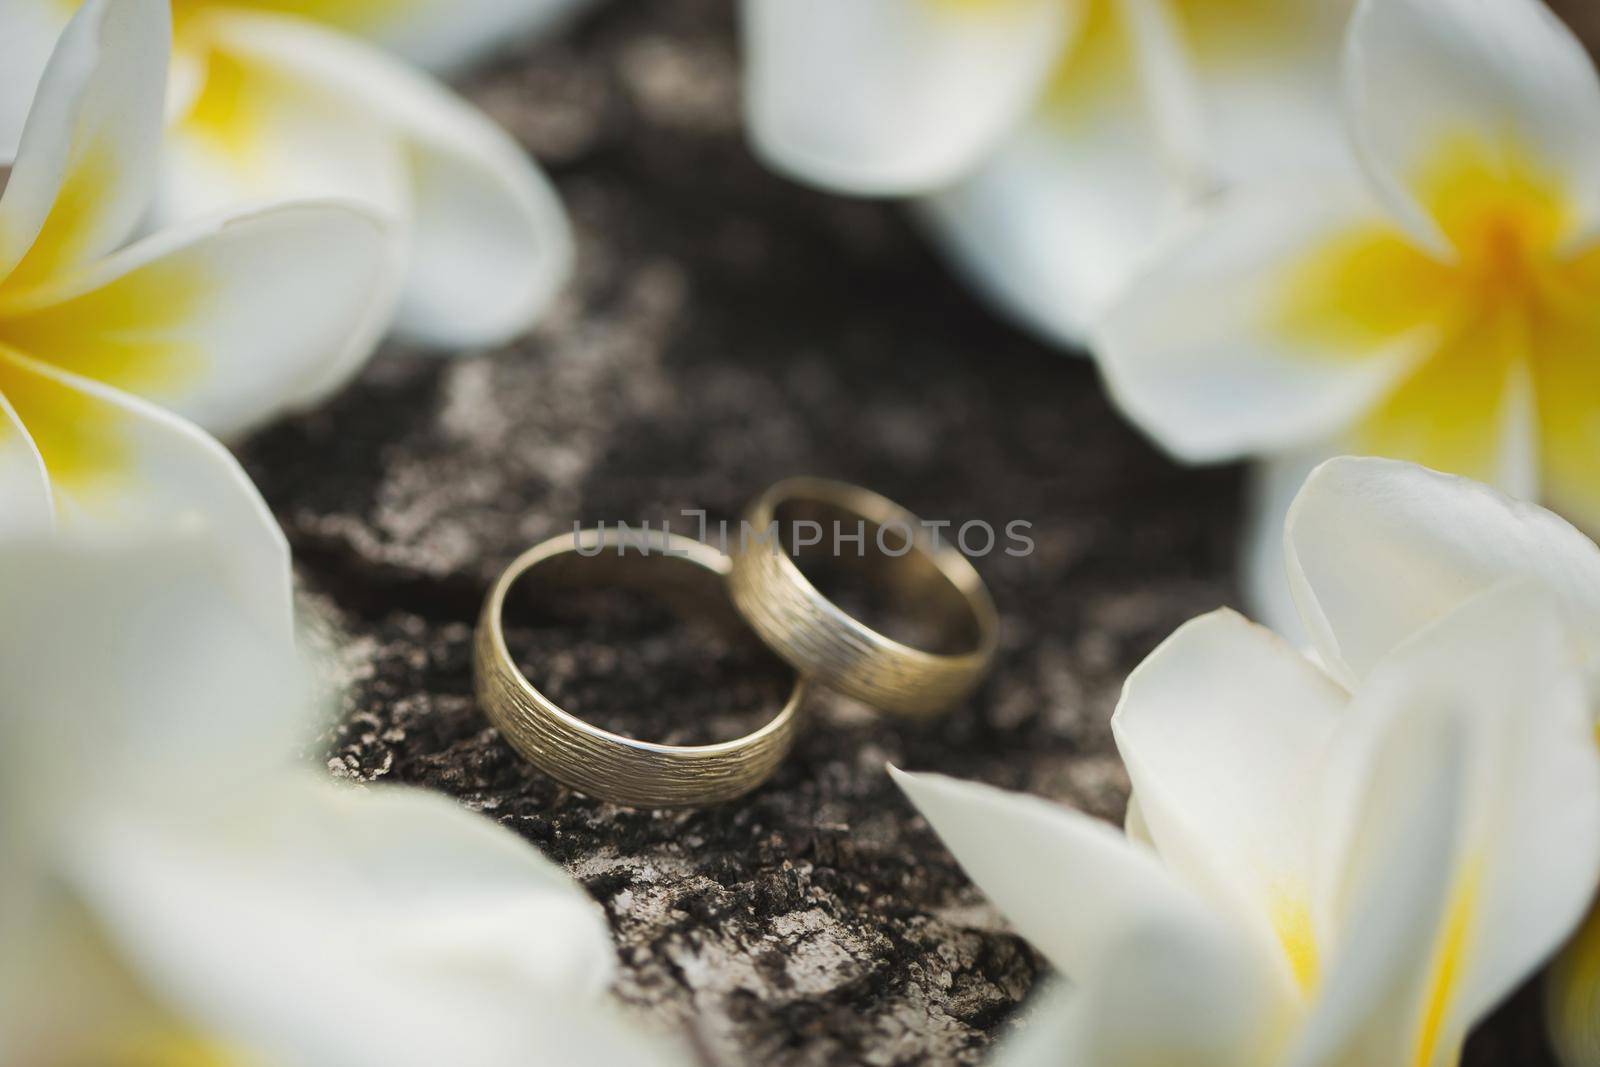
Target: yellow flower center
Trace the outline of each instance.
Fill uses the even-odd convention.
[[[62,298],[51,290],[59,281],[49,274],[37,279],[0,280],[0,396],[12,408],[41,455],[51,480],[60,490],[93,490],[100,481],[124,473],[128,463],[126,445],[105,404],[39,371],[39,364],[131,391],[176,387],[204,370],[206,354],[183,336],[183,325],[192,320],[205,298],[208,282],[185,263],[154,264],[81,294]],[[0,435],[5,435],[7,423],[0,421]]]
[[[1503,433],[1515,389],[1532,388],[1538,423],[1537,452],[1555,492],[1598,491],[1600,480],[1600,251],[1570,251],[1578,216],[1563,184],[1519,146],[1455,137],[1442,142],[1410,185],[1449,249],[1447,257],[1424,250],[1396,226],[1377,225],[1331,238],[1289,275],[1269,329],[1342,358],[1367,358],[1405,342],[1419,347],[1417,362],[1359,428],[1350,446],[1360,451],[1395,456],[1485,479],[1501,475]]]
[[[1563,286],[1559,245],[1573,228],[1573,211],[1558,182],[1533,170],[1522,153],[1513,150],[1491,151],[1479,141],[1465,140],[1449,144],[1425,172],[1421,184],[1424,202],[1457,252],[1464,298],[1487,310],[1513,310],[1526,315],[1537,314],[1547,298],[1558,297]]]
[[[1537,264],[1545,252],[1533,238],[1524,219],[1514,211],[1493,213],[1479,223],[1463,250],[1467,277],[1487,301],[1528,304],[1535,292]]]
[[[60,286],[78,281],[96,242],[104,238],[102,208],[115,201],[114,186],[120,179],[115,154],[106,142],[95,140],[81,147],[71,164],[42,228],[11,274],[0,278],[0,395],[23,425],[43,459],[52,482],[64,490],[85,489],[125,468],[124,449],[115,428],[106,424],[103,404],[38,372],[38,363],[130,390],[174,385],[200,370],[204,355],[177,336],[204,293],[204,279],[174,264],[151,266],[75,296],[62,296]],[[0,446],[12,431],[7,418],[0,421]]]

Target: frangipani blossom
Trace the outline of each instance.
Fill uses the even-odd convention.
[[[1006,1064],[1111,1067],[1175,1063],[1211,1067],[1450,1067],[1472,1027],[1543,962],[1581,919],[1600,873],[1600,767],[1591,736],[1585,682],[1559,609],[1542,589],[1513,582],[1474,597],[1385,656],[1353,691],[1346,689],[1287,643],[1225,610],[1194,620],[1169,638],[1129,679],[1112,725],[1139,803],[1127,837],[1089,817],[1038,799],[935,776],[897,774],[899,781],[980,888],[1068,980],[1029,1032],[1001,1057]]]
[[[237,597],[223,547],[198,531],[143,543],[85,543],[70,535],[0,549],[0,938],[0,1061],[34,1067],[171,1065],[345,1067],[665,1064],[676,1059],[671,1042],[651,1042],[614,1018],[603,1002],[615,955],[604,916],[577,884],[516,836],[434,794],[398,787],[359,789],[297,765],[291,754],[312,722],[302,668],[280,628],[261,626],[252,602]]]
[[[1589,676],[1589,711],[1600,722],[1600,547],[1556,515],[1536,506],[1512,500],[1481,484],[1391,460],[1343,458],[1328,461],[1311,474],[1289,510],[1284,537],[1290,588],[1318,657],[1343,684],[1359,685],[1388,652],[1481,591],[1507,580],[1535,581],[1560,600]],[[1555,971],[1550,1000],[1552,1032],[1564,1062],[1573,1067],[1600,1066],[1600,911],[1594,912]]]
[[[1131,416],[1173,454],[1195,463],[1260,455],[1273,465],[1258,528],[1274,543],[1286,502],[1310,465],[1336,451],[1389,455],[1468,475],[1526,499],[1544,498],[1587,525],[1600,521],[1600,78],[1579,41],[1540,0],[1363,0],[1351,25],[1345,60],[1348,141],[1361,167],[1242,189],[1130,286],[1103,322],[1096,343],[1111,390]],[[1263,555],[1257,571],[1277,581],[1278,559]]]
[[[286,603],[288,549],[259,496],[227,451],[181,415],[216,433],[237,433],[344,380],[370,351],[393,296],[396,274],[392,241],[381,220],[354,206],[329,202],[289,205],[176,226],[122,247],[152,201],[157,177],[170,26],[164,0],[92,0],[70,21],[44,72],[0,204],[0,535],[60,525],[116,526],[143,516],[199,515],[227,530],[242,576],[261,587],[263,599]]]
[[[395,327],[414,340],[451,347],[500,343],[528,329],[568,276],[573,244],[564,213],[545,177],[517,144],[487,117],[401,57],[447,67],[512,35],[547,23],[578,4],[566,0],[172,0],[176,37],[169,104],[173,123],[162,209],[168,219],[289,197],[342,196],[362,200],[396,221],[406,246],[408,269]],[[72,0],[5,0],[19,32],[71,10]]]
[[[1336,46],[1350,0],[743,0],[747,121],[757,150],[776,168],[807,182],[843,193],[922,197],[928,222],[974,283],[1025,322],[1058,340],[1077,345],[1100,308],[1196,203],[1222,184],[1327,156],[1333,133]]]

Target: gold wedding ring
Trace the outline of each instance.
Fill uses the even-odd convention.
[[[519,670],[507,647],[502,614],[508,590],[521,578],[560,588],[605,584],[656,592],[680,610],[689,607],[713,622],[744,629],[729,602],[726,581],[731,562],[722,552],[688,538],[650,531],[634,532],[601,529],[556,536],[523,553],[500,577],[487,597],[476,632],[475,691],[490,720],[520,753],[556,779],[592,797],[643,808],[715,804],[744,794],[766,780],[793,744],[806,683],[797,677],[791,694],[773,719],[745,737],[717,744],[678,746],[635,740],[592,725],[557,706]]]
[[[986,673],[996,648],[998,625],[995,607],[981,578],[955,545],[938,541],[915,515],[880,495],[843,483],[813,478],[794,478],[777,483],[754,500],[746,511],[737,546],[732,546],[731,594],[736,607],[766,643],[801,674],[887,712],[916,716],[941,711],[970,693]],[[836,536],[830,562],[844,564],[884,589],[902,615],[926,624],[938,636],[923,647],[888,637],[840,608],[807,577],[784,538],[803,522],[817,530],[848,531],[848,552]]]

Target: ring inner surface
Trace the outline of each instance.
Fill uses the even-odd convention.
[[[931,557],[932,542],[926,531],[918,529],[908,549],[906,531],[894,523],[880,529],[877,523],[843,507],[813,499],[789,499],[774,507],[781,544],[808,581],[839,609],[880,634],[902,644],[935,655],[962,655],[978,650],[981,638],[978,622],[965,596],[940,570]],[[804,524],[815,523],[821,527],[820,544],[798,544],[817,536],[817,530]],[[939,543],[946,544],[954,532],[946,530]]]
[[[534,564],[508,588],[502,611],[502,625],[511,659],[529,682],[559,707],[595,726],[632,739],[678,746],[712,744],[742,737],[769,723],[787,702],[797,681],[792,670],[761,644],[732,608],[723,577],[689,560],[653,550],[647,558],[631,547],[624,556],[610,546],[591,558],[567,552]]]

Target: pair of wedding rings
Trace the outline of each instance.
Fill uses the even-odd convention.
[[[945,709],[971,692],[987,671],[997,642],[996,608],[978,573],[954,545],[940,542],[916,516],[881,496],[848,484],[798,477],[775,484],[751,503],[729,553],[692,539],[664,532],[592,529],[556,536],[527,551],[506,569],[487,596],[476,633],[474,666],[476,695],[490,720],[521,754],[557,780],[595,798],[640,807],[698,806],[725,801],[750,791],[767,779],[794,743],[808,680],[817,682],[893,714],[922,717]],[[521,579],[552,589],[611,583],[625,588],[659,592],[677,608],[703,611],[712,622],[747,626],[796,672],[792,692],[774,718],[747,736],[716,744],[683,746],[637,740],[599,728],[557,706],[518,667],[506,645],[503,616],[508,591]],[[899,609],[938,639],[907,644],[885,635],[839,607],[801,570],[796,538],[783,536],[789,528],[823,529],[824,522],[851,532],[832,545],[835,556],[867,571]]]

